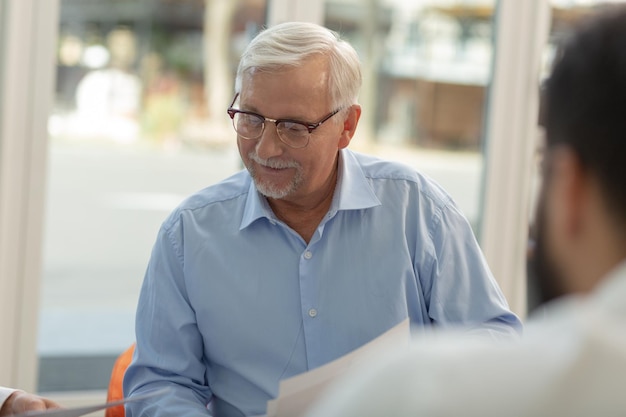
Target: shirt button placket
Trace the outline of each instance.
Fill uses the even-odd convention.
[[[304,259],[308,260],[312,259],[313,255],[312,251],[311,251],[307,249],[304,253],[303,255]],[[314,308],[310,308],[307,313],[308,313],[309,317],[314,318],[316,317],[318,313],[316,309]]]

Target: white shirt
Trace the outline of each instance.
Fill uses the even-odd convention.
[[[0,407],[1,409],[4,403],[11,394],[17,390],[14,389],[3,387],[0,386]]]
[[[570,297],[547,306],[541,318],[529,320],[524,336],[520,341],[489,344],[482,340],[464,338],[458,334],[446,333],[415,340],[410,347],[399,352],[387,352],[366,365],[356,368],[324,397],[307,417],[366,417],[370,416],[403,417],[462,416],[555,417],[626,416],[626,261],[609,275],[595,292],[587,297]]]

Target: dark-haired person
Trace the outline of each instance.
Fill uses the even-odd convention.
[[[408,350],[383,354],[349,376],[332,390],[311,412],[309,417],[439,416],[492,417],[587,417],[592,416],[615,417],[626,415],[626,19],[626,8],[621,6],[582,25],[566,44],[547,83],[545,116],[546,138],[545,169],[537,217],[536,275],[546,301],[540,315],[530,320],[520,341],[488,345],[456,334],[442,333],[430,338],[416,339]]]
[[[135,355],[123,381],[127,397],[162,387],[171,387],[170,393],[152,402],[127,405],[127,416],[246,416],[266,414],[266,402],[277,395],[280,380],[323,365],[363,345],[408,318],[418,333],[428,326],[465,326],[488,337],[515,337],[521,327],[494,280],[467,221],[446,192],[415,169],[348,150],[362,112],[357,100],[361,83],[360,62],[354,49],[331,31],[319,25],[293,22],[272,26],[253,39],[240,60],[233,101],[223,115],[233,120],[240,155],[247,169],[188,198],[162,225],[148,266],[137,309]]]
[[[7,417],[16,414],[24,413],[28,411],[38,411],[61,408],[57,403],[46,398],[42,397],[19,390],[4,387],[0,387],[0,417]]]

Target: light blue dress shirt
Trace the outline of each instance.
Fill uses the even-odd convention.
[[[248,416],[265,414],[266,402],[277,395],[280,380],[323,365],[359,347],[408,317],[415,331],[430,325],[477,327],[494,334],[515,334],[522,328],[519,320],[511,311],[490,272],[469,225],[451,199],[439,186],[409,167],[345,150],[340,153],[338,183],[330,209],[308,243],[274,215],[264,197],[258,193],[247,171],[243,171],[186,199],[166,220],[158,234],[139,299],[136,321],[137,350],[125,377],[124,390],[127,396],[168,386],[173,389],[159,400],[127,405],[127,416]]]

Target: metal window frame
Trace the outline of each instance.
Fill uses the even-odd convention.
[[[488,263],[513,311],[524,318],[527,312],[526,287],[526,259],[533,159],[533,153],[539,137],[538,119],[541,57],[548,39],[551,9],[548,0],[499,0],[495,21],[495,36],[496,44],[486,120],[486,144],[483,175],[482,219],[480,231],[480,243]]]

